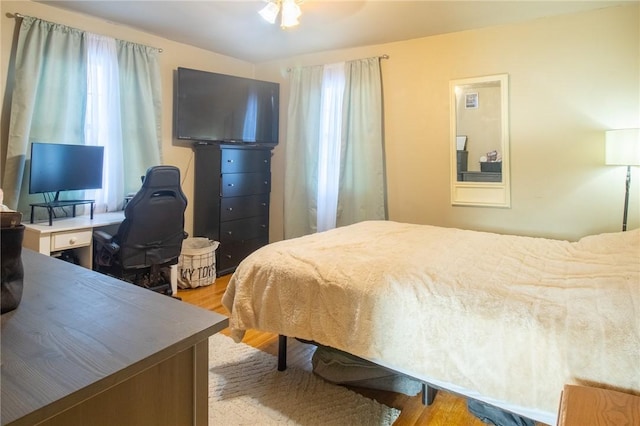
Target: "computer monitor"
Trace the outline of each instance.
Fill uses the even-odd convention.
[[[64,191],[98,189],[102,188],[103,172],[104,147],[99,146],[64,144],[33,142],[31,146],[31,159],[29,189],[29,194],[42,193],[55,193],[54,201],[58,201],[60,192]]]

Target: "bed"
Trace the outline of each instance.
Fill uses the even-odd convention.
[[[238,266],[223,297],[223,304],[230,312],[231,336],[238,342],[249,328],[312,341],[351,353],[434,386],[498,406],[509,411],[548,424],[555,424],[563,384],[587,384],[640,394],[640,230],[589,236],[574,242],[384,221],[367,221],[329,231],[273,243],[254,252]]]

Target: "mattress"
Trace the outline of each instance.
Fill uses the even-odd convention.
[[[333,230],[270,244],[253,253],[238,266],[222,299],[229,312],[232,337],[239,342],[247,329],[256,329],[314,341],[378,363],[411,376],[502,407],[545,423],[554,423],[564,384],[587,384],[640,394],[640,230],[589,236],[575,242],[499,234],[387,221],[367,221]]]

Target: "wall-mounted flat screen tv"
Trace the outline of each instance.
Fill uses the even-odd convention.
[[[279,109],[279,84],[277,83],[184,68],[178,68],[177,73],[175,108],[175,132],[178,139],[209,142],[243,143],[263,145],[276,145],[278,141]]]
[[[58,201],[60,191],[98,189],[102,188],[104,147],[99,146],[47,143],[32,142],[31,147],[31,158],[29,188],[29,194],[42,193],[55,193],[54,201]]]

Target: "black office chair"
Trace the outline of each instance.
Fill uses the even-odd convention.
[[[149,168],[146,173],[141,188],[127,204],[125,208],[125,218],[114,236],[102,231],[94,231],[94,269],[98,271],[166,295],[172,295],[171,280],[171,266],[177,264],[183,241],[188,235],[184,231],[184,214],[187,204],[187,200],[180,187],[180,172],[177,167],[163,165]]]

